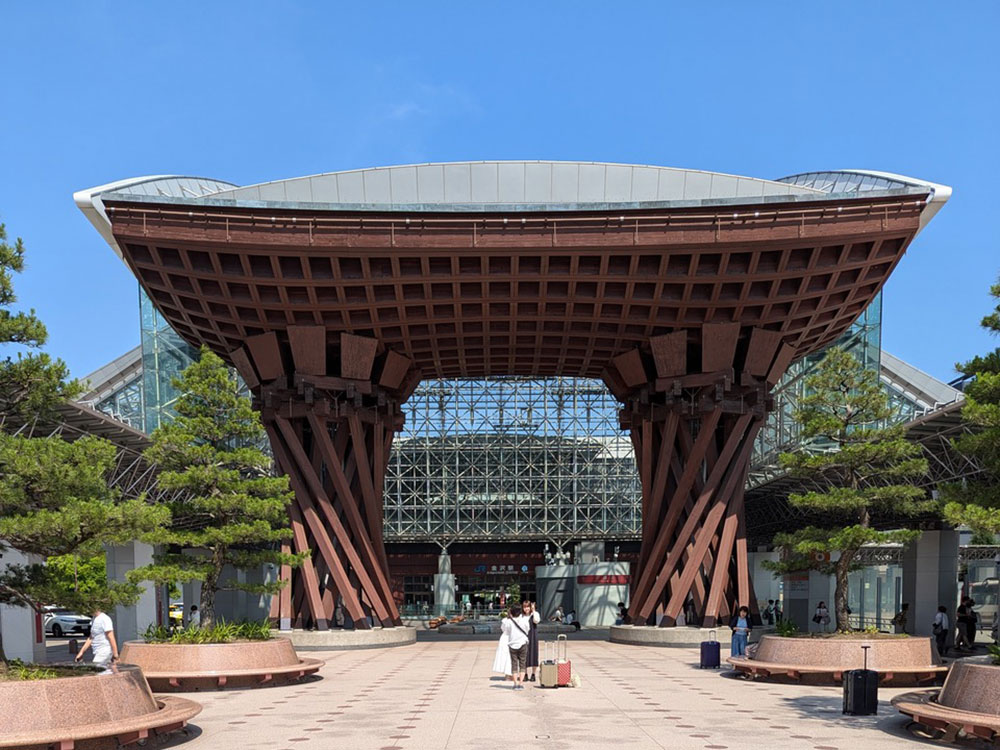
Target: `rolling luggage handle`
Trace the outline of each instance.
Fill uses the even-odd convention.
[[[555,664],[560,662],[559,654],[561,644],[562,647],[562,657],[561,661],[564,662],[568,661],[568,637],[564,634],[559,634],[553,644],[554,648]]]
[[[707,639],[711,642],[714,642],[718,640],[717,636],[717,632],[715,629],[711,629],[710,631],[709,629],[709,639]]]

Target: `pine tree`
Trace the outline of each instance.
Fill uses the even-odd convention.
[[[774,544],[784,552],[781,561],[767,565],[777,574],[815,570],[836,576],[835,607],[837,630],[848,630],[848,573],[855,568],[858,551],[866,544],[909,543],[918,539],[920,531],[904,529],[881,531],[872,526],[878,514],[889,513],[894,517],[912,517],[932,512],[936,506],[923,490],[908,483],[927,475],[927,460],[921,457],[921,447],[906,440],[902,426],[884,426],[895,416],[880,386],[877,373],[866,370],[851,354],[837,347],[828,352],[813,375],[805,379],[806,393],[794,418],[801,426],[806,450],[781,455],[781,463],[794,476],[811,479],[827,489],[790,495],[790,505],[807,512],[819,514],[833,523],[826,527],[811,526],[774,536]]]
[[[130,580],[152,580],[160,583],[201,581],[200,610],[202,627],[211,626],[215,619],[215,599],[220,590],[240,590],[256,594],[276,594],[282,583],[250,584],[222,580],[223,569],[228,565],[241,571],[265,564],[299,564],[299,556],[282,554],[276,546],[292,535],[287,525],[287,507],[292,498],[287,478],[271,476],[269,456],[254,446],[263,439],[263,427],[248,398],[240,395],[236,378],[219,357],[204,347],[199,358],[172,382],[181,394],[175,405],[176,419],[153,432],[153,445],[145,455],[160,468],[158,483],[165,490],[179,490],[182,498],[171,503],[173,526],[159,534],[155,542],[168,546],[167,551],[156,556],[154,564],[132,571]]]
[[[103,544],[124,542],[141,536],[166,521],[168,510],[150,507],[139,498],[124,502],[108,483],[115,464],[116,448],[106,441],[88,436],[71,443],[58,437],[30,438],[0,430],[0,553],[12,549],[25,554],[42,556],[103,554]],[[65,364],[38,351],[48,336],[36,313],[10,310],[16,299],[13,288],[13,275],[24,268],[24,245],[20,238],[9,245],[4,225],[0,225],[0,344],[19,346],[23,350],[0,361],[0,426],[7,428],[51,416],[58,405],[79,392],[79,384],[69,380]],[[0,603],[28,607],[39,613],[45,605],[56,604],[88,611],[136,601],[141,590],[136,585],[98,581],[84,591],[69,585],[59,569],[41,563],[9,564],[0,565]],[[0,641],[0,673],[6,671],[6,661]]]
[[[960,485],[951,485],[944,488],[945,505],[944,514],[947,520],[954,525],[968,525],[979,538],[1000,534],[1000,348],[956,366],[959,371],[972,378],[965,390],[966,400],[962,413],[964,421],[974,428],[973,432],[955,440],[954,445],[958,451],[975,459],[983,469],[982,473]],[[981,325],[993,334],[1000,334],[1000,281],[991,287],[991,295],[999,301],[993,312],[982,319]]]

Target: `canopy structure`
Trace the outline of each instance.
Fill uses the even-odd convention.
[[[255,394],[279,464],[297,492],[291,515],[296,549],[314,552],[279,603],[280,616],[324,629],[339,599],[356,623],[400,621],[387,580],[381,525],[382,482],[393,436],[403,422],[402,405],[422,379],[508,375],[601,377],[622,405],[621,424],[633,440],[643,493],[642,552],[632,580],[632,612],[671,626],[690,597],[709,625],[754,598],[748,572],[743,490],[752,443],[771,404],[770,392],[791,362],[835,340],[870,303],[915,236],[951,194],[947,187],[904,177],[861,171],[807,173],[775,181],[662,167],[566,162],[472,162],[364,169],[241,187],[199,178],[142,178],[80,192],[75,200],[136,275],[156,306],[181,336],[194,345],[206,344],[236,366]]]

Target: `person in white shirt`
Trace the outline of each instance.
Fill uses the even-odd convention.
[[[197,605],[191,605],[188,621],[188,628],[200,628],[200,613]]]
[[[504,674],[506,679],[513,680],[511,669],[511,660],[508,635],[501,627],[502,632],[496,649],[492,672],[500,674]]]
[[[118,648],[111,618],[99,609],[95,609],[92,618],[90,634],[74,659],[79,662],[88,648],[93,648],[93,663],[106,669],[113,661],[118,659]]]
[[[521,604],[514,604],[509,608],[508,617],[501,621],[501,631],[507,635],[511,661],[511,669],[515,683],[513,689],[518,690],[524,688],[522,683],[526,676],[526,669],[531,616],[523,614]]]
[[[940,605],[934,617],[932,625],[932,631],[935,637],[938,651],[940,656],[945,656],[947,652],[947,638],[949,630],[949,619],[947,615],[947,607]]]

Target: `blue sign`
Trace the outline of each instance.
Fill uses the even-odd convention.
[[[529,569],[527,565],[522,565],[521,568],[521,570],[523,573],[527,573]]]
[[[484,564],[480,564],[482,565],[477,565],[474,569],[475,574],[476,573],[485,573],[486,571],[486,565]]]

